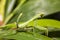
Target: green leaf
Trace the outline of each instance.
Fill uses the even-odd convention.
[[[54,38],[52,39],[59,40],[60,40],[60,38]]]
[[[52,40],[52,39],[42,35],[36,33],[32,34],[21,32],[16,34],[11,36],[12,35],[4,37],[7,39],[11,39],[20,40],[29,40],[27,39],[32,40]]]
[[[33,21],[28,24],[28,26],[32,26],[39,27],[49,27],[60,28],[60,21],[55,20],[51,19],[38,19],[40,20],[35,20],[36,22]]]
[[[10,30],[12,29],[8,30],[0,30],[0,38],[2,38],[6,36],[12,35],[16,33],[16,30]]]
[[[23,5],[21,9],[23,14],[20,20],[21,21],[26,21],[30,19],[35,15],[42,12],[46,15],[59,11],[60,11],[60,10],[59,6],[60,8],[59,3],[60,5],[60,0],[32,0],[28,1],[25,5]]]
[[[59,7],[60,3],[60,0],[30,0],[28,1],[23,5],[20,7],[22,9],[16,10],[20,13],[21,10],[23,14],[19,21],[20,22],[25,22],[31,19],[32,18],[34,18],[32,17],[39,13],[42,13],[43,11],[44,15],[52,14],[52,13],[60,11],[60,5]],[[14,20],[15,22],[18,16],[15,16],[8,22],[10,23],[14,22]],[[17,15],[17,11],[16,14]],[[14,19],[13,20],[13,18],[14,18]]]

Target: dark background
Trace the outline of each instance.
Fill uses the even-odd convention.
[[[60,22],[60,11],[55,13],[54,13],[50,15],[43,17],[46,19],[52,19],[59,20]]]

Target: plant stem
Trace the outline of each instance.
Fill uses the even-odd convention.
[[[21,1],[14,11],[6,18],[3,25],[7,24],[10,19],[15,15],[17,10],[19,11],[20,8],[26,0],[21,0]]]

